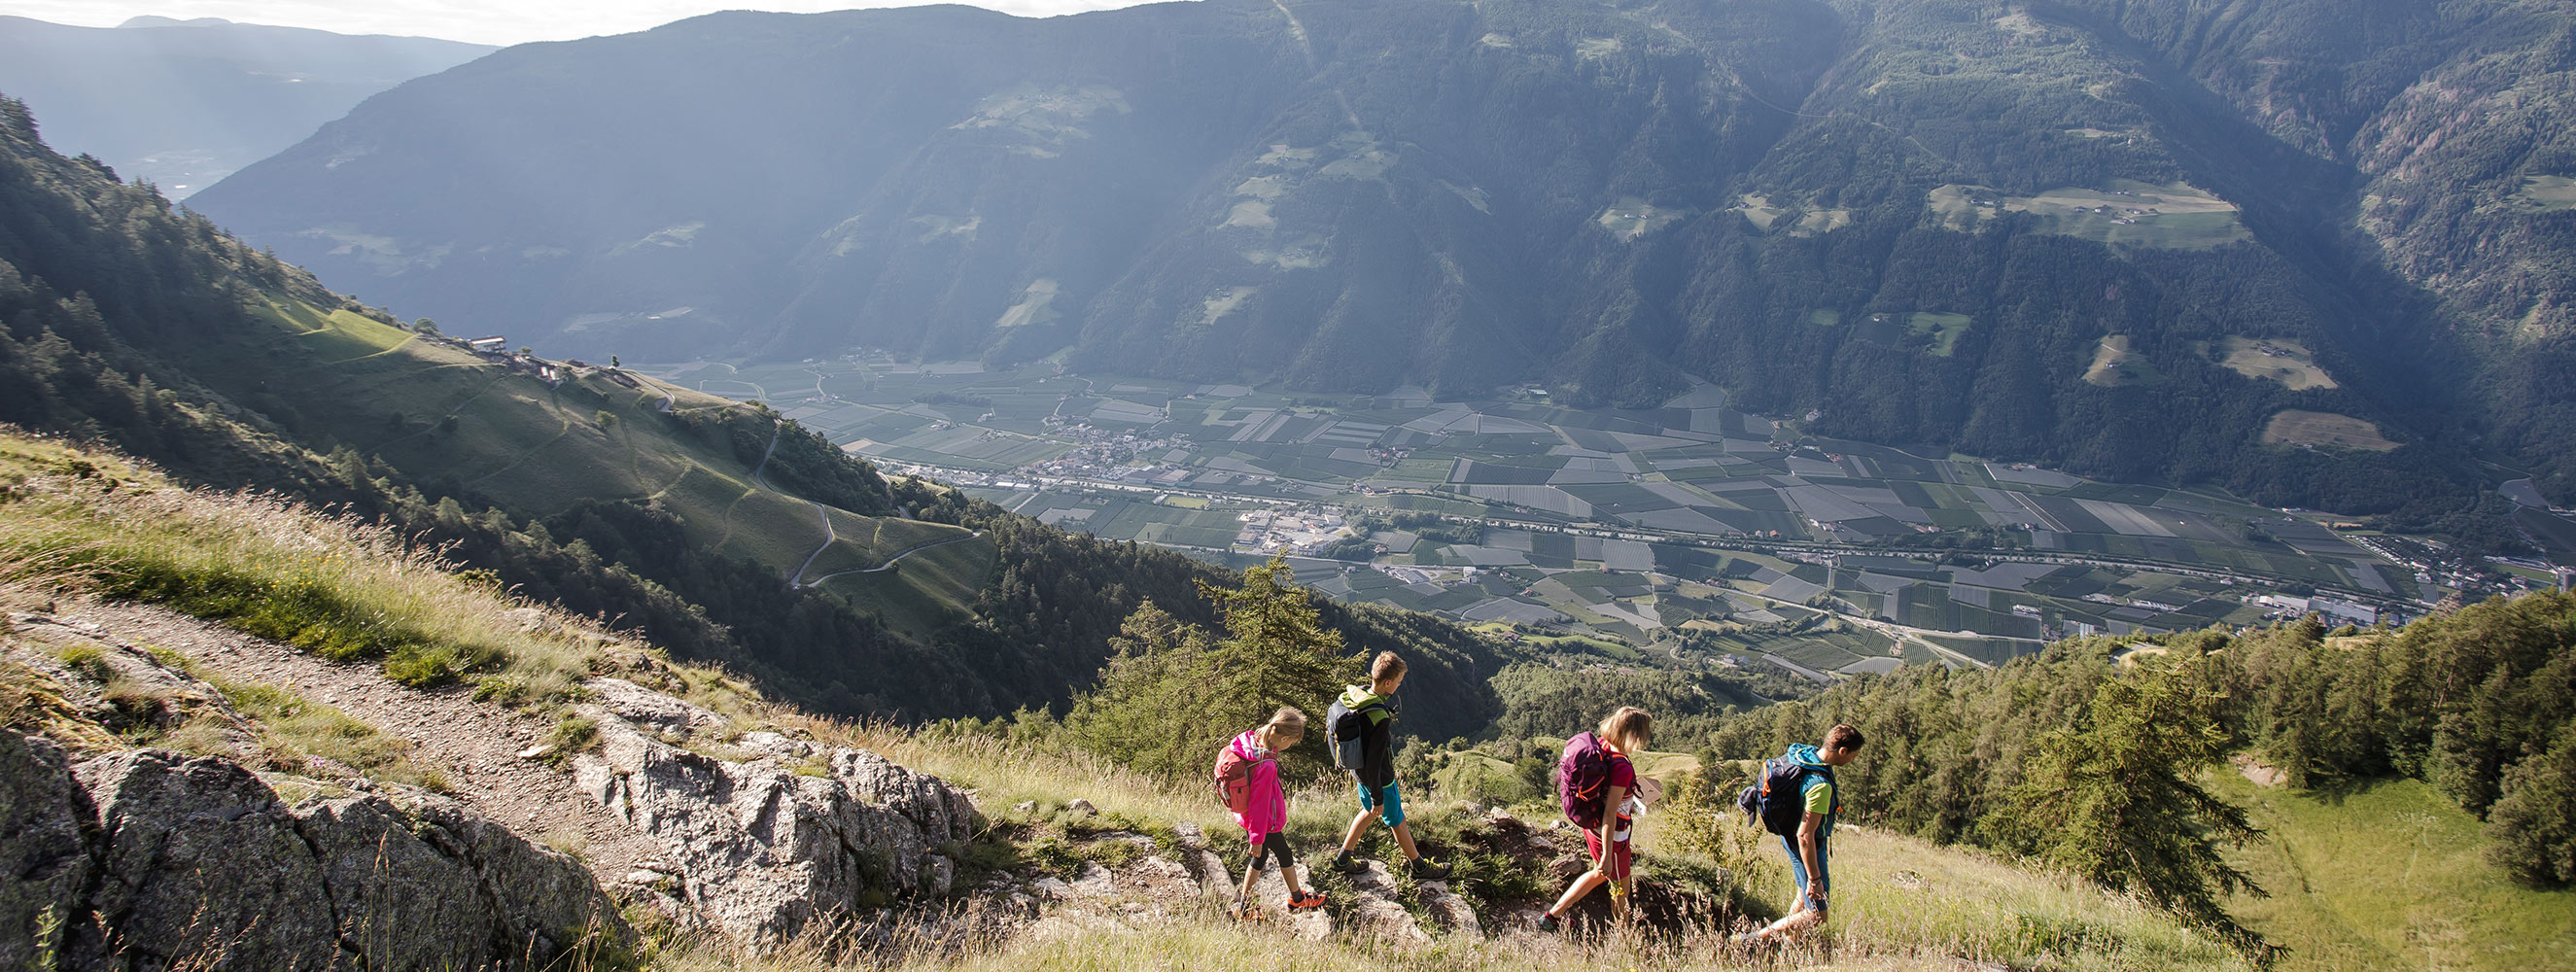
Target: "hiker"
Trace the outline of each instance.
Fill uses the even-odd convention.
[[[1579,877],[1539,919],[1539,929],[1553,933],[1561,926],[1561,917],[1596,888],[1608,885],[1614,920],[1626,920],[1633,883],[1633,822],[1643,805],[1635,796],[1639,784],[1630,754],[1642,752],[1651,743],[1652,719],[1647,711],[1625,705],[1601,721],[1595,730],[1582,733],[1568,741],[1557,772],[1560,802],[1567,819],[1581,829],[1594,867]]]
[[[1353,774],[1361,807],[1351,822],[1333,865],[1345,873],[1365,871],[1367,863],[1354,859],[1355,850],[1373,815],[1392,830],[1409,875],[1420,880],[1444,880],[1451,870],[1421,856],[1405,819],[1394,763],[1394,728],[1397,712],[1392,695],[1402,686],[1407,666],[1393,651],[1381,651],[1371,663],[1369,686],[1349,686],[1328,710],[1328,727],[1335,763]]]
[[[1301,887],[1293,854],[1282,831],[1286,819],[1285,795],[1278,776],[1277,755],[1303,739],[1307,718],[1297,707],[1283,707],[1266,723],[1237,735],[1220,757],[1215,771],[1219,790],[1250,842],[1250,855],[1236,902],[1228,913],[1241,920],[1256,921],[1265,918],[1253,892],[1266,858],[1276,861],[1288,892],[1288,905],[1293,911],[1322,907],[1327,901],[1321,893]]]
[[[1745,790],[1738,803],[1767,830],[1779,835],[1790,862],[1796,901],[1790,913],[1764,929],[1738,937],[1738,941],[1757,944],[1822,925],[1826,918],[1830,888],[1829,840],[1841,806],[1833,769],[1853,762],[1865,741],[1861,731],[1847,724],[1837,724],[1827,733],[1821,746],[1792,745],[1783,755],[1766,762],[1761,781]]]

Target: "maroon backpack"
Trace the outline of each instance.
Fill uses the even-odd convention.
[[[1594,732],[1586,731],[1568,740],[1557,770],[1557,781],[1564,817],[1579,827],[1590,829],[1601,825],[1611,767],[1610,755]]]

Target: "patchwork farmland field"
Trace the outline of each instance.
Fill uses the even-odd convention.
[[[1778,667],[1822,680],[1909,664],[1992,665],[2060,636],[2257,623],[2314,594],[2396,610],[2449,593],[2311,520],[2204,491],[2090,482],[2050,470],[1812,437],[1791,423],[1733,410],[1722,390],[1704,386],[1647,410],[1562,408],[1534,388],[1479,402],[1438,401],[1417,388],[1364,397],[1066,372],[1048,361],[1007,368],[864,357],[754,367],[700,362],[652,369],[670,383],[727,395],[763,388],[773,406],[877,462],[936,476],[1023,515],[1109,538],[1159,544],[1239,567],[1281,554],[1324,594],[1508,627],[1527,637],[1588,637],[1651,652]],[[1916,342],[1937,355],[1973,331],[1968,317],[1927,313],[1873,315],[1856,322],[1876,340]],[[2118,339],[2096,351],[2097,383],[2140,383],[2160,377]],[[2357,431],[2285,412],[2289,433],[2356,443]]]

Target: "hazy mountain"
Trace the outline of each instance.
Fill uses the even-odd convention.
[[[1694,374],[1833,434],[2050,462],[2100,476],[2218,481],[2272,501],[2376,512],[2472,495],[2476,455],[2536,466],[2550,495],[2576,498],[2576,448],[2546,431],[2576,414],[2570,388],[2568,106],[2571,15],[2540,0],[2288,0],[2253,7],[1941,0],[1600,3],[1207,0],[1034,21],[955,6],[810,15],[716,14],[633,35],[516,48],[387,94],[194,202],[346,290],[443,317],[489,320],[567,354],[802,357],[876,345],[932,357],[1072,355],[1085,368],[1359,390],[1416,382],[1458,393],[1541,379],[1573,403],[1651,407]]]
[[[0,426],[111,445],[197,487],[271,491],[386,525],[521,596],[641,631],[676,654],[740,670],[773,694],[844,715],[1000,717],[1025,706],[1060,707],[1094,681],[1124,620],[1149,598],[1189,624],[1216,625],[1219,612],[1197,585],[1227,582],[1227,572],[1174,551],[1068,533],[928,481],[888,477],[771,411],[593,366],[470,353],[456,340],[360,306],[141,185],[117,183],[96,163],[51,151],[23,104],[0,96]],[[1412,662],[1417,731],[1437,739],[1474,732],[1498,711],[1488,679],[1518,651],[1435,616],[1325,601],[1317,609],[1355,653],[1400,649]]]
[[[424,38],[344,35],[319,30],[240,24],[213,18],[186,20],[139,16],[116,28],[89,28],[0,15],[0,89],[28,103],[48,125],[47,138],[68,152],[93,154],[128,177],[152,180],[173,198],[183,198],[246,165],[292,145],[371,95],[415,77],[437,72],[484,55],[495,47]]]

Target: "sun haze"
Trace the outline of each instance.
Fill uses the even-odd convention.
[[[405,35],[502,45],[634,32],[705,13],[745,7],[795,13],[914,4],[881,0],[778,0],[756,4],[725,3],[720,0],[575,0],[538,4],[511,3],[500,0],[412,0],[390,3],[331,0],[12,0],[0,3],[0,14],[81,26],[114,26],[141,15],[183,20],[212,17],[242,23],[311,28],[349,34]],[[1127,0],[985,0],[973,4],[1020,16],[1050,16],[1135,5]]]

